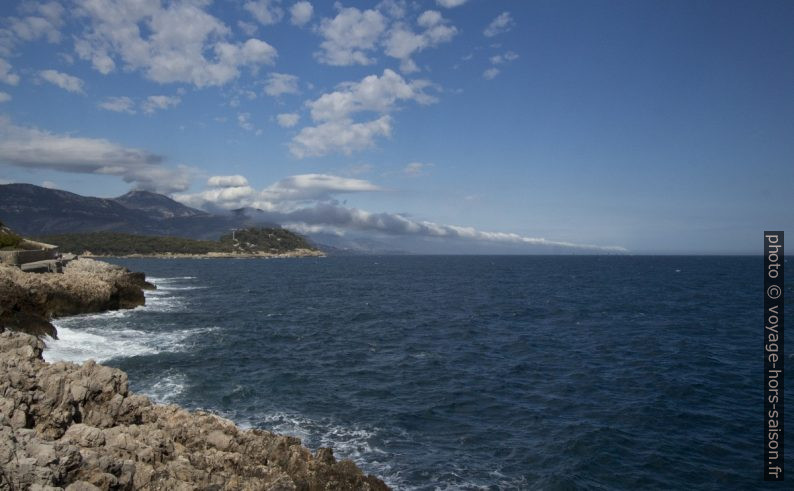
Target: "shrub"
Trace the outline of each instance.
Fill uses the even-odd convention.
[[[21,237],[6,229],[4,230],[0,230],[0,248],[11,247],[17,247],[21,243],[22,239]]]

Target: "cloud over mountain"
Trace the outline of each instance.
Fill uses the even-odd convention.
[[[126,147],[104,139],[90,138],[61,135],[29,127],[17,126],[6,118],[0,118],[0,165],[8,165],[25,168],[46,169],[64,172],[109,175],[117,176],[139,188],[161,192],[172,192],[187,189],[195,171],[185,166],[169,167],[163,165],[163,157],[141,149]]]

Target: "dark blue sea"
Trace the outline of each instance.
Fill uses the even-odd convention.
[[[327,446],[398,489],[762,489],[763,438],[763,287],[762,257],[512,256],[390,256],[260,260],[194,260],[122,259],[111,261],[148,274],[159,290],[147,293],[147,305],[133,310],[57,320],[61,338],[45,351],[46,359],[97,360],[128,372],[132,389],[162,402],[212,411],[243,425],[298,436],[311,448]],[[788,358],[787,376],[791,380],[793,360]],[[785,292],[794,299],[790,281]]]

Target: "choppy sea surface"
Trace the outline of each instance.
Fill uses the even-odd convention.
[[[147,274],[159,289],[147,293],[147,305],[131,310],[56,320],[60,341],[49,341],[44,359],[82,361],[91,358],[127,371],[132,389],[162,402],[213,411],[240,424],[297,436],[310,448],[327,446],[399,489],[762,489],[763,262],[761,257],[394,256],[309,258],[281,260],[188,260],[120,259],[111,261]],[[786,289],[789,312],[794,293],[789,282]],[[788,358],[788,380],[794,359]]]

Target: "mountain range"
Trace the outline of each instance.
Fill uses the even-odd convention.
[[[215,214],[186,206],[164,195],[146,191],[134,190],[115,198],[88,197],[61,190],[46,188],[30,184],[17,183],[0,185],[0,221],[18,233],[30,237],[104,231],[143,235],[172,236],[196,239],[216,240],[231,230],[252,227],[276,227],[280,226],[262,218],[260,210],[245,208],[233,210],[226,214]],[[327,253],[336,255],[386,253],[404,253],[380,241],[357,238],[345,238],[325,233],[307,237],[314,245]]]
[[[244,213],[234,213],[227,215],[217,215],[183,205],[166,196],[146,191],[133,191],[116,198],[85,197],[66,191],[45,188],[29,184],[0,184],[0,220],[12,229],[26,236],[37,236],[84,232],[109,231],[148,235],[164,235],[200,239],[216,239],[234,229],[253,226],[273,226],[273,224],[258,221]]]

